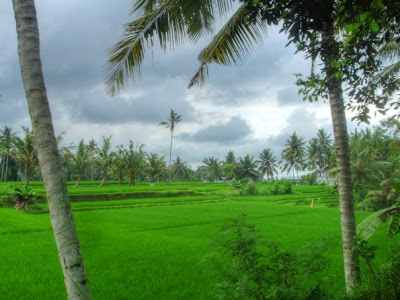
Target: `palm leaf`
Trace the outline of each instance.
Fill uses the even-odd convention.
[[[391,219],[388,229],[388,236],[390,236],[389,231],[392,236],[394,231],[398,232],[399,228],[399,220],[398,220],[400,212],[400,204],[393,205],[394,206],[380,210],[371,215],[363,221],[357,226],[357,234],[360,238],[364,240],[368,240],[376,231],[380,225],[384,223],[389,219]],[[396,220],[392,220],[397,217],[397,222]],[[397,231],[395,230],[397,225]]]
[[[211,32],[214,22],[214,2],[216,2],[220,14],[226,13],[231,8],[231,1],[227,0],[217,0],[219,1],[205,0],[190,1],[184,0],[167,0],[163,1],[149,0],[138,0],[133,7],[133,12],[143,9],[143,15],[137,19],[125,25],[124,38],[119,42],[110,50],[108,64],[106,68],[107,85],[109,94],[114,95],[125,85],[125,81],[129,78],[133,80],[141,74],[140,68],[143,62],[146,46],[153,47],[157,41],[162,49],[166,51],[168,45],[172,48],[183,43],[188,38],[192,41],[197,41],[204,33]]]
[[[198,58],[200,62],[200,66],[192,78],[188,87],[189,88],[195,85],[202,85],[207,74],[207,64],[213,62],[218,64],[227,65],[237,64],[241,62],[246,54],[253,49],[254,45],[262,42],[262,37],[267,31],[267,22],[258,14],[250,19],[250,6],[246,3],[241,5],[234,15],[230,18],[213,39],[201,52]]]

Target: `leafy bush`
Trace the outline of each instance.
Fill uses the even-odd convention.
[[[275,242],[262,242],[260,234],[253,226],[246,223],[246,216],[242,215],[233,220],[233,224],[222,227],[221,236],[214,244],[217,251],[209,257],[219,273],[217,288],[222,299],[320,299],[326,296],[321,289],[321,279],[314,276],[327,268],[327,260],[323,255],[326,249],[321,245],[309,247],[308,251],[299,254],[294,252],[281,250]]]
[[[316,173],[310,173],[312,174],[303,175],[301,176],[300,181],[301,184],[316,185],[317,183],[317,177]]]
[[[378,272],[376,272],[364,279],[364,283],[360,289],[354,291],[352,295],[344,298],[358,300],[369,299],[373,300],[384,299],[400,299],[400,253],[397,248],[389,257],[388,261],[383,265]]]
[[[293,193],[292,189],[292,185],[288,180],[285,184],[284,191],[285,194],[291,194]]]
[[[245,193],[246,191],[246,195],[257,195],[258,193],[257,189],[256,188],[256,184],[253,183],[249,184],[246,188]]]

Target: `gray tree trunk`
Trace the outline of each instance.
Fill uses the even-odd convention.
[[[340,202],[341,225],[346,288],[348,292],[352,291],[354,287],[360,284],[360,271],[358,258],[352,249],[355,245],[356,227],[354,208],[352,185],[352,179],[350,159],[350,151],[342,89],[341,82],[334,77],[336,70],[331,67],[331,62],[338,57],[337,46],[334,36],[334,30],[332,25],[328,25],[322,33],[322,60],[324,61],[328,85],[330,107],[333,126],[336,150],[336,158],[339,180],[338,187]]]
[[[39,47],[39,33],[34,0],[13,0],[13,4],[16,22],[17,32],[19,61],[34,134],[34,138],[38,151],[38,158],[46,190],[46,195],[49,206],[50,215],[61,265],[63,270],[68,299],[91,299],[87,277],[85,271],[77,235],[70,205],[66,183],[64,176],[61,158],[58,151],[52,121],[42,70]]]
[[[169,163],[169,177],[168,182],[170,186],[171,183],[171,166],[172,152],[173,136],[173,130],[171,130],[171,135],[170,148]]]

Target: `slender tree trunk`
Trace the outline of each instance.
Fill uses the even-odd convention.
[[[104,185],[106,181],[107,173],[104,173],[104,175],[101,182],[99,186],[100,187],[104,186]]]
[[[5,155],[3,155],[2,158],[2,164],[1,173],[0,182],[3,182],[3,177],[5,170]]]
[[[130,185],[135,185],[135,173],[132,173],[130,176],[130,180],[129,185],[132,186]]]
[[[76,183],[73,187],[75,188],[79,186],[81,179],[81,177],[83,176],[79,175]]]
[[[334,75],[336,70],[331,67],[331,62],[338,57],[337,45],[334,39],[334,30],[332,24],[328,24],[322,34],[322,60],[324,61],[328,84],[329,100],[334,133],[336,150],[336,159],[339,179],[338,186],[340,201],[341,225],[345,274],[346,288],[348,292],[352,291],[354,287],[360,284],[360,273],[358,257],[353,250],[355,243],[356,227],[352,189],[352,180],[349,143],[341,82],[335,79]]]
[[[170,186],[171,182],[171,165],[172,151],[173,135],[173,131],[171,131],[171,137],[170,148],[169,163],[169,176],[168,183]]]
[[[8,177],[8,170],[9,158],[9,154],[7,152],[6,158],[5,173],[4,181],[6,182]],[[6,151],[8,152],[10,150]]]
[[[121,172],[119,172],[119,185],[121,186],[122,185],[123,177],[123,173]]]
[[[26,182],[24,186],[22,187],[27,188],[30,182],[31,172],[29,168],[30,167],[26,167],[25,175],[26,179],[25,177]]]
[[[92,161],[91,168],[91,180],[94,181],[94,177],[93,170],[94,168],[93,163]]]
[[[46,189],[46,196],[49,206],[49,210],[60,262],[63,270],[68,299],[91,299],[87,278],[80,249],[79,241],[77,236],[62,165],[62,161],[58,151],[52,121],[41,64],[39,45],[39,33],[34,0],[13,0],[17,31],[19,59],[23,81],[37,149],[39,162]]]

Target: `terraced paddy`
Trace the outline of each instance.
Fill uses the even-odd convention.
[[[102,188],[96,187],[96,183],[87,183],[76,189],[70,188],[71,195],[78,195],[72,205],[85,262],[90,282],[93,299],[217,299],[215,292],[215,271],[212,264],[205,258],[214,250],[210,245],[214,239],[220,235],[220,228],[242,213],[247,215],[248,223],[255,224],[266,240],[276,241],[285,249],[299,250],[306,245],[319,243],[327,238],[331,245],[327,254],[332,264],[324,274],[326,288],[333,294],[339,294],[344,288],[340,235],[340,215],[337,206],[338,200],[323,186],[293,186],[293,195],[270,195],[271,185],[257,184],[258,195],[240,195],[225,183],[174,183],[171,187],[161,184],[151,187],[147,184],[130,187],[112,183]],[[38,203],[31,214],[6,208],[0,208],[0,291],[1,299],[66,299],[62,273],[58,260],[46,203]],[[379,245],[377,264],[383,259],[390,245],[397,242],[386,240],[383,228],[372,240]],[[104,200],[109,194],[129,194],[127,199],[118,199],[111,195],[109,200]],[[359,222],[367,216],[369,212],[356,212]],[[0,186],[2,192],[10,188],[10,184]],[[35,188],[40,195],[42,188],[39,184]],[[85,195],[90,195],[90,201],[84,201]],[[310,201],[314,199],[314,208],[310,207]],[[153,197],[149,196],[155,192],[159,192]],[[103,200],[96,201],[96,195]]]

